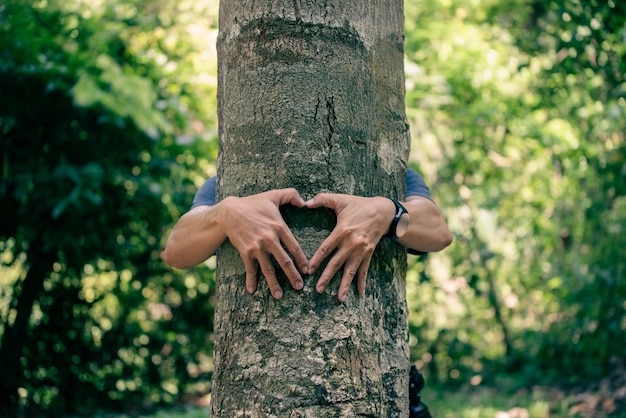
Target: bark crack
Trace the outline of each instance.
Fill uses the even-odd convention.
[[[326,137],[326,157],[327,169],[329,178],[332,178],[331,165],[331,158],[334,146],[333,139],[337,117],[335,111],[334,98],[331,94],[331,96],[326,98],[326,111],[327,109],[326,121],[328,128],[328,133]]]
[[[320,105],[320,101],[319,96],[316,102],[314,116],[313,120],[314,119],[316,122],[318,114]]]
[[[337,121],[337,115],[335,112],[335,97],[331,96],[326,99],[326,123],[328,126],[328,135],[326,135],[326,148],[328,152],[327,157],[329,164],[330,162],[330,155],[333,150],[333,136],[335,133],[335,124]]]
[[[299,4],[298,5],[298,0],[293,0],[294,11],[296,20],[296,22],[300,22],[302,21]]]
[[[334,98],[332,95],[326,100],[327,114],[327,122],[329,129],[329,133],[327,137],[327,143],[331,148],[332,144],[332,137],[334,133],[335,126],[336,120],[336,116],[334,104]]]

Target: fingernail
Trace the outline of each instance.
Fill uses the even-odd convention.
[[[303,287],[303,281],[296,281],[294,284],[294,288],[297,290],[301,290]]]
[[[342,302],[344,302],[346,298],[346,292],[344,292],[340,294],[339,299]]]
[[[308,274],[308,267],[307,265],[303,265],[301,268],[302,275],[303,274]]]
[[[283,294],[284,293],[280,290],[279,290],[274,293],[274,298],[277,299],[277,300],[282,298]]]

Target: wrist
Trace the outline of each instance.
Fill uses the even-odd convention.
[[[232,214],[234,213],[237,197],[230,196],[225,198],[207,210],[205,220],[209,223],[215,224],[216,227],[225,235],[227,235],[227,230],[230,223]]]
[[[393,206],[394,212],[391,218],[390,224],[388,229],[384,236],[396,240],[402,238],[407,232],[410,221],[409,214],[407,210],[400,202],[396,200],[391,198],[386,198]]]

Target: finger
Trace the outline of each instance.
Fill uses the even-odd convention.
[[[257,265],[255,260],[251,260],[247,258],[244,258],[244,263],[246,274],[246,288],[249,293],[252,294],[256,291],[257,287],[257,273],[258,275]]]
[[[371,253],[367,254],[365,258],[362,261],[358,271],[357,282],[357,290],[360,296],[365,296],[365,290],[366,284],[367,274],[372,257],[373,253],[372,251]]]
[[[358,258],[354,260],[350,259],[344,264],[343,273],[341,281],[338,292],[338,298],[341,302],[345,301],[351,284],[355,276],[359,270],[359,266],[361,261]]]
[[[304,207],[305,203],[304,201],[295,188],[289,188],[287,189],[282,189],[277,191],[279,195],[278,198],[278,204],[281,205],[290,204],[297,207]]]
[[[313,274],[325,259],[337,248],[338,244],[338,238],[335,233],[331,233],[322,243],[318,248],[312,257],[308,264],[308,274]]]
[[[280,232],[280,237],[281,241],[287,249],[293,258],[293,261],[298,270],[303,274],[308,274],[308,270],[309,262],[304,253],[299,243],[288,228],[287,226],[285,229]],[[298,278],[301,279],[301,277],[298,273]],[[287,272],[283,266],[283,270],[287,273]]]
[[[279,284],[276,275],[275,269],[267,255],[263,254],[259,259],[259,264],[262,272],[267,282],[270,291],[272,295],[275,299],[279,299],[282,297],[283,293],[282,289]]]
[[[320,277],[316,286],[317,293],[322,293],[326,288],[329,284],[334,276],[341,268],[344,264],[349,254],[344,254],[338,251],[329,261],[326,267]]]
[[[303,285],[303,280],[294,263],[294,262],[286,251],[281,247],[279,247],[279,250],[272,254],[280,266],[294,288],[298,290],[302,289]]]
[[[325,207],[332,208],[333,206],[333,199],[331,194],[324,193],[320,193],[309,200],[305,203],[306,207],[312,209],[321,207]]]

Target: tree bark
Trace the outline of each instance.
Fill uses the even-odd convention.
[[[218,47],[219,166],[218,171],[218,200],[230,195],[243,196],[278,188],[295,187],[305,200],[320,192],[403,198],[405,191],[406,162],[410,142],[405,114],[403,60],[403,1],[383,1],[276,1],[240,0],[221,2]],[[386,417],[408,415],[408,377],[407,312],[405,296],[406,250],[385,238],[378,246],[369,270],[366,295],[360,298],[354,289],[343,304],[336,297],[339,274],[323,295],[314,290],[319,274],[305,277],[304,290],[294,291],[284,277],[279,278],[285,292],[281,301],[273,300],[262,276],[256,294],[246,294],[244,265],[237,251],[228,242],[223,245],[218,256],[214,373],[211,417],[316,417],[357,416]],[[309,259],[336,222],[332,211],[286,208],[284,216]]]
[[[23,384],[25,379],[21,359],[28,334],[28,328],[34,304],[44,287],[45,279],[49,276],[54,259],[50,253],[42,250],[44,246],[41,239],[35,238],[31,243],[26,259],[35,261],[30,263],[27,273],[20,287],[19,295],[14,296],[15,319],[12,324],[7,321],[4,325],[4,331],[0,344],[0,417],[8,417],[18,416],[19,404],[18,390]]]

